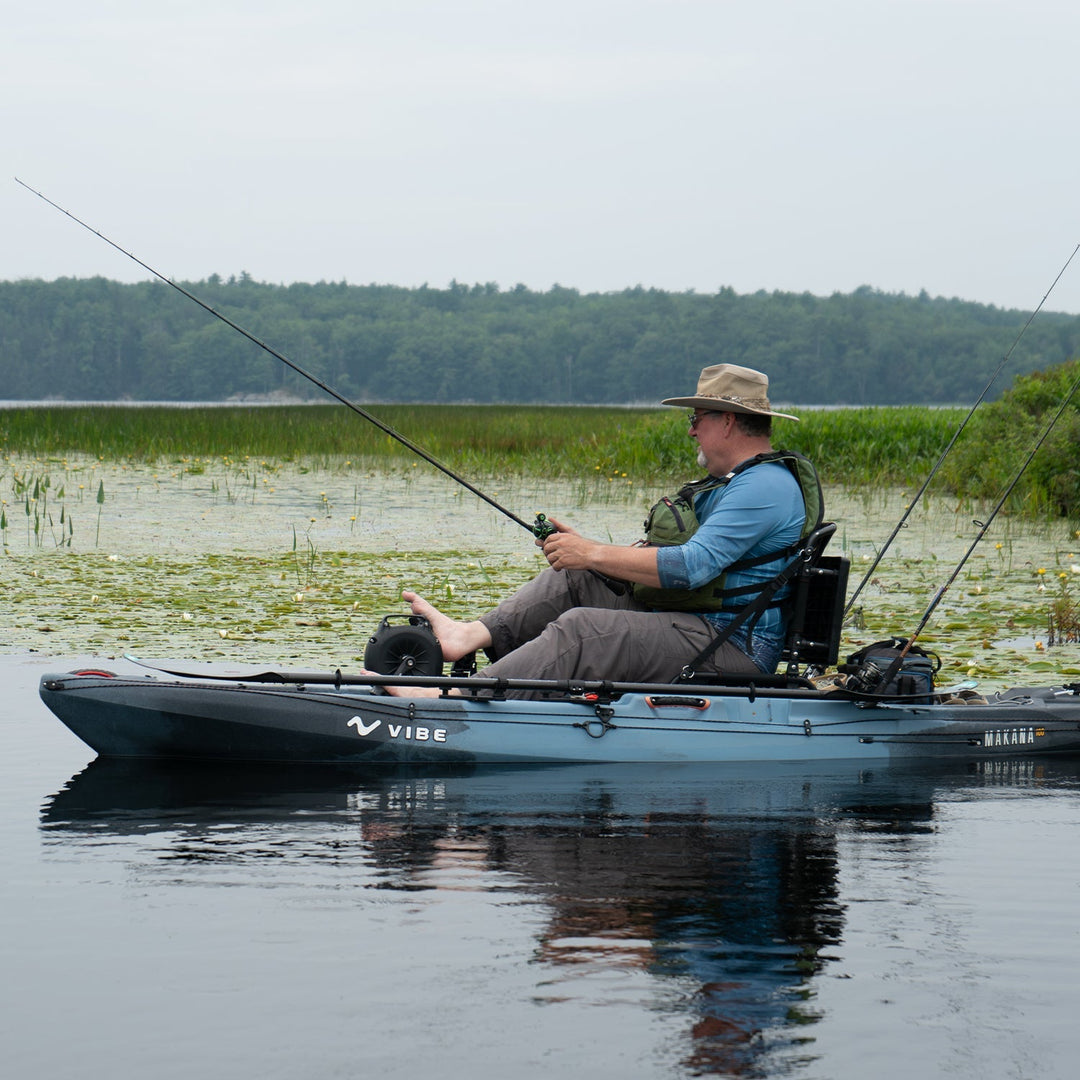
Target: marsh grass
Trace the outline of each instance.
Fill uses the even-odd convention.
[[[0,454],[45,458],[79,453],[112,460],[185,462],[189,475],[200,475],[208,458],[240,463],[250,459],[297,463],[318,470],[363,461],[380,468],[412,466],[417,455],[372,424],[340,405],[189,407],[54,405],[0,409]],[[461,476],[536,475],[565,478],[601,475],[614,483],[684,478],[690,458],[684,411],[664,408],[386,405],[367,410]],[[919,483],[948,442],[962,415],[959,410],[910,407],[802,411],[802,423],[776,422],[774,443],[810,455],[830,483],[877,486]]]

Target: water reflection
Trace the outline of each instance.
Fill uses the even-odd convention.
[[[844,929],[844,909],[838,898],[838,839],[851,832],[880,835],[893,844],[933,827],[935,792],[974,778],[830,764],[822,767],[612,766],[354,771],[178,768],[96,761],[47,801],[42,813],[43,838],[53,857],[69,859],[115,846],[121,859],[151,879],[164,866],[169,885],[192,881],[265,887],[302,880],[309,889],[344,886],[403,894],[450,889],[505,893],[510,902],[537,906],[541,918],[528,926],[537,973],[535,1002],[607,1005],[629,993],[651,1013],[677,1014],[686,1022],[682,1066],[694,1074],[759,1074],[767,1061],[771,1074],[798,1072],[814,1058],[815,982],[826,972]],[[992,783],[1041,778],[1048,766],[1014,763]]]

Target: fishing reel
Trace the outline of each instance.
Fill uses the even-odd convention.
[[[838,665],[838,671],[847,676],[845,688],[859,694],[903,698],[915,703],[927,701],[934,688],[934,677],[941,667],[940,656],[910,643],[907,638],[894,637],[865,647],[847,658],[847,663]]]
[[[886,662],[884,668],[872,660],[866,659],[853,673],[849,674],[844,685],[846,689],[863,694],[873,694],[877,692],[883,681],[891,662]]]
[[[426,617],[415,615],[391,615],[383,618],[374,634],[369,638],[364,655],[364,668],[377,674],[392,675],[438,676],[443,674],[443,656],[441,647]],[[406,619],[405,624],[391,625],[391,620]]]
[[[535,521],[532,527],[532,531],[539,541],[543,541],[557,531],[554,525],[547,519],[546,515],[542,513],[538,513]]]

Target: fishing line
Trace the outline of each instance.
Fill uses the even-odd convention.
[[[1043,298],[1025,323],[1011,346],[1002,358],[995,371],[961,423],[914,497],[910,502],[891,533],[849,599],[845,608],[845,616],[850,612],[857,598],[874,573],[886,552],[899,533],[906,525],[908,519],[963,431],[995,382],[1029,327],[1046,302],[1058,282],[1080,249],[1079,243],[1059,271]]]
[[[310,372],[278,351],[189,291],[39,191],[15,177],[16,182],[57,210],[96,236],[215,317],[363,418],[370,422],[418,456],[442,472],[492,507],[540,539],[544,539],[555,530],[543,514],[538,514],[535,522],[530,524],[496,501],[396,430],[347,398]]]

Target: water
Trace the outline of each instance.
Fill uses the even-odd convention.
[[[12,513],[1,566],[0,671],[6,689],[0,703],[0,1042],[8,1075],[55,1080],[440,1076],[478,1078],[761,1076],[802,1080],[1073,1077],[1077,1051],[1080,762],[1013,762],[984,773],[785,767],[512,768],[434,773],[166,769],[102,764],[46,711],[35,695],[40,674],[118,653],[333,666],[362,647],[375,611],[397,610],[400,584],[417,584],[463,612],[480,609],[536,563],[527,536],[434,477],[380,479],[327,471],[169,475],[149,468],[83,461],[64,474],[76,531],[72,549],[37,542],[24,515]],[[982,552],[942,609],[949,679],[1000,672],[1043,683],[1072,677],[1080,646],[1040,650],[1047,594],[1072,583],[1075,538],[1005,523],[1002,545]],[[969,522],[942,511],[914,518],[866,594],[870,639],[907,629],[970,540]],[[606,540],[632,539],[646,497],[600,499],[548,482],[489,491],[526,515],[570,506],[569,520]],[[857,569],[895,520],[891,502],[876,521],[855,502],[830,499]],[[105,483],[98,545],[93,491]]]
[[[8,1075],[58,1080],[438,1075],[477,1078],[760,1076],[823,1080],[928,1077],[1073,1077],[1080,1041],[1074,1018],[1080,1003],[1080,937],[1075,918],[1080,875],[1080,761],[996,763],[984,773],[783,767],[510,768],[433,773],[180,769],[97,762],[36,700],[36,679],[56,661],[0,656],[6,688],[0,724],[0,832],[4,854],[0,1033]]]

